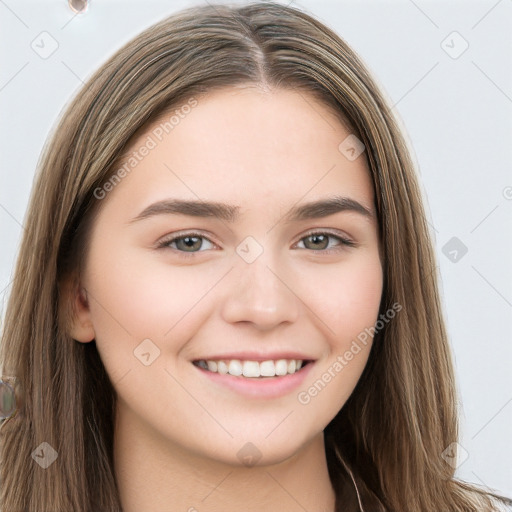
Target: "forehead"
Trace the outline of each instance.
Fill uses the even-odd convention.
[[[310,199],[332,193],[355,196],[368,204],[373,203],[373,188],[364,151],[356,159],[346,152],[347,146],[358,140],[331,109],[312,96],[302,91],[283,89],[265,91],[256,87],[230,87],[192,98],[187,98],[164,113],[135,138],[121,163],[130,171],[113,195],[119,195],[122,190],[136,203],[143,195],[148,200],[160,200],[166,195],[212,199],[220,201],[263,205],[279,199],[283,204]]]

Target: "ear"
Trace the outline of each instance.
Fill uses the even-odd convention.
[[[95,333],[90,310],[86,289],[78,284],[68,281],[64,286],[65,293],[64,294],[68,312],[67,331],[72,338],[79,342],[86,343],[95,339]]]

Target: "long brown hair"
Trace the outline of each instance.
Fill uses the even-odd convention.
[[[454,479],[454,469],[441,455],[458,437],[454,372],[440,305],[435,259],[413,163],[404,138],[382,93],[356,53],[335,33],[302,10],[267,2],[242,6],[210,5],[186,9],[152,26],[118,51],[90,78],[64,112],[41,156],[25,222],[25,229],[6,311],[0,350],[2,374],[17,377],[19,412],[3,424],[0,433],[1,511],[6,512],[121,512],[121,506],[114,471],[112,447],[116,395],[93,342],[79,344],[68,335],[70,294],[79,285],[79,271],[86,251],[88,231],[102,203],[93,193],[111,177],[134,137],[159,116],[192,98],[219,88],[249,83],[290,89],[314,96],[331,108],[364,144],[374,186],[384,260],[384,286],[380,312],[388,311],[395,302],[404,306],[400,314],[376,334],[366,368],[348,401],[324,431],[329,474],[336,493],[336,510],[355,511],[459,512],[497,510],[498,497],[489,491]],[[57,461],[45,469],[34,463],[33,451],[48,449],[46,442],[57,452]]]

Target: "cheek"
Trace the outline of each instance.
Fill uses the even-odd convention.
[[[163,258],[148,257],[148,252],[126,249],[116,253],[111,247],[91,255],[87,287],[91,292],[90,304],[98,350],[118,395],[168,436],[178,436],[182,442],[195,446],[197,436],[189,438],[189,425],[195,421],[205,443],[211,435],[210,447],[219,442],[211,428],[211,420],[164,370],[169,369],[186,378],[186,366],[174,366],[174,357],[214,316],[219,297],[226,297],[226,288],[236,290],[236,284],[229,275],[222,281],[232,262],[217,266],[201,265],[176,265]],[[290,264],[282,277],[292,290],[293,294],[283,288],[301,311],[296,332],[312,333],[316,346],[324,349],[316,369],[286,405],[307,416],[299,416],[273,435],[270,441],[262,438],[260,443],[272,442],[286,447],[290,441],[289,428],[308,440],[332,420],[352,392],[365,366],[370,345],[363,346],[351,360],[338,360],[350,350],[352,341],[367,327],[375,324],[382,291],[382,274],[379,260],[373,254],[361,252],[358,256],[336,264],[310,263]],[[242,409],[234,413],[232,400],[216,403],[216,415],[221,423],[243,432],[247,431],[247,420]],[[161,349],[162,355],[150,366],[145,366],[135,359],[134,350],[148,337]],[[270,432],[283,418],[282,408],[269,408],[259,417],[262,427],[253,426],[252,432]],[[147,397],[154,395],[154,389],[162,390],[163,407],[156,412]],[[191,381],[189,386],[193,395],[201,397],[205,390],[195,388]],[[162,413],[173,408],[186,412],[182,415]],[[202,417],[205,423],[204,428],[199,425]]]
[[[171,264],[163,258],[149,258],[146,252],[134,250],[124,250],[122,257],[113,250],[105,250],[91,255],[88,285],[91,299],[90,304],[98,343],[108,340],[125,340],[133,348],[144,339],[161,340],[167,344],[180,333],[197,322],[205,303],[210,302],[208,296],[226,270],[216,267],[214,271],[208,271],[208,266]],[[288,274],[300,299],[305,306],[305,311],[325,334],[333,350],[340,350],[351,340],[367,327],[373,325],[377,317],[382,291],[382,271],[379,260],[371,254],[364,254],[339,264],[309,264],[292,270],[300,275],[299,279]],[[169,333],[174,330],[174,336]]]
[[[334,280],[332,269],[324,275],[316,275],[315,286],[310,286],[306,295],[309,299],[308,303],[322,321],[316,324],[323,330],[326,341],[324,356],[309,379],[307,384],[300,389],[297,395],[297,401],[309,413],[317,415],[320,421],[326,424],[330,422],[343,406],[353,391],[366,365],[372,344],[372,329],[377,321],[382,292],[383,279],[380,261],[376,258],[362,258],[350,265],[340,266]]]
[[[90,274],[91,289],[98,299],[95,308],[91,308],[96,327],[101,331],[108,326],[121,327],[135,339],[142,337],[163,337],[201,298],[208,289],[208,284],[204,278],[204,273],[171,266],[162,262],[156,262],[134,251],[125,253],[123,258],[115,262],[110,261],[108,256],[92,262],[93,270]]]
[[[377,318],[382,294],[383,280],[381,264],[378,258],[364,256],[336,267],[324,268],[311,273],[311,279],[307,278],[305,273],[302,282],[303,290],[302,295],[307,298],[305,302],[309,305],[323,323],[326,338],[330,340],[332,350],[341,350],[364,329],[374,325]]]

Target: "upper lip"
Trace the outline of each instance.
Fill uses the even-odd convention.
[[[306,361],[315,360],[314,358],[300,353],[291,351],[276,352],[265,354],[260,353],[262,352],[252,352],[249,351],[245,352],[234,352],[202,357],[193,360],[195,361],[206,360],[204,361],[213,360],[211,361],[220,360],[234,360],[257,361],[262,362],[262,361],[286,359],[292,359]]]

